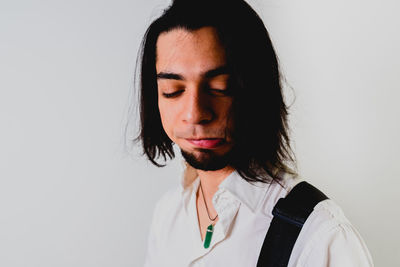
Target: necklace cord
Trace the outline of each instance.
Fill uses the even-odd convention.
[[[215,218],[212,219],[210,216],[207,204],[205,200],[204,194],[203,191],[201,184],[201,180],[200,183],[200,188],[202,195],[203,200],[206,207],[207,214],[209,218],[211,221],[215,221],[218,216],[218,213],[215,217]]]

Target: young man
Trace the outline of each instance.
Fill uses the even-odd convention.
[[[181,184],[174,190],[167,192],[156,205],[148,241],[148,248],[145,266],[256,266],[265,237],[273,217],[272,210],[279,199],[286,197],[299,181],[294,171],[287,166],[292,160],[287,125],[287,109],[283,100],[278,63],[275,53],[264,24],[251,7],[241,0],[198,1],[190,0],[175,0],[162,16],[151,24],[144,38],[141,65],[141,132],[138,139],[142,141],[144,152],[154,165],[163,166],[155,160],[161,156],[166,160],[174,157],[173,144],[178,145],[185,160],[186,167]],[[318,203],[303,226],[290,255],[287,266],[373,266],[372,261],[364,242],[336,204],[328,199]]]

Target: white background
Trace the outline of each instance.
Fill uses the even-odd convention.
[[[143,34],[150,21],[156,17],[169,1],[87,0],[52,1],[26,0],[0,0],[0,267],[32,266],[142,266],[153,205],[161,194],[177,182],[180,170],[180,160],[173,161],[168,167],[158,169],[139,156],[138,147],[129,155],[123,151],[123,132],[129,104],[137,95],[131,92],[137,51]],[[296,98],[291,110],[291,126],[300,174],[323,190],[340,205],[366,241],[377,266],[400,266],[399,202],[400,166],[398,159],[400,128],[399,87],[400,51],[398,1],[341,0],[325,1],[254,0],[250,2],[263,18],[269,30],[282,64],[282,69],[293,91],[286,90],[289,102]]]

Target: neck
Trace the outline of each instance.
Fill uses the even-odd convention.
[[[197,170],[198,175],[200,179],[202,187],[204,191],[204,194],[206,198],[211,198],[218,189],[218,187],[222,181],[226,179],[234,170],[234,168],[228,166],[220,170],[214,171],[209,171]]]

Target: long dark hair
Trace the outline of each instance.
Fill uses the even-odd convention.
[[[177,28],[181,28],[191,31],[207,26],[214,27],[225,50],[232,78],[231,85],[234,102],[233,109],[235,129],[233,138],[235,143],[233,150],[235,155],[230,163],[245,180],[267,182],[273,180],[280,180],[283,172],[296,173],[289,165],[295,162],[289,139],[287,118],[288,112],[282,94],[281,75],[279,69],[278,60],[268,33],[261,19],[257,14],[244,0],[175,0],[163,13],[160,17],[151,23],[144,36],[139,56],[140,68],[140,121],[141,125],[140,132],[134,141],[141,141],[144,153],[153,164],[160,167],[165,166],[155,160],[163,157],[164,162],[175,157],[173,143],[169,138],[162,127],[158,104],[156,73],[156,42],[160,34]]]

